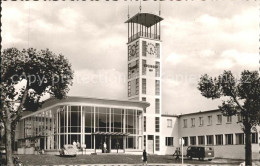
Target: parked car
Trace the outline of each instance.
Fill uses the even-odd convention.
[[[5,155],[6,153],[5,146],[0,145],[2,146],[0,146],[0,151],[2,155]]]
[[[6,150],[4,145],[2,145],[0,146],[0,150],[1,160],[0,158],[1,161],[5,161],[6,157]]]
[[[64,145],[64,146],[60,151],[60,156],[76,156],[77,154],[77,147],[73,145],[67,144],[68,145]]]
[[[208,159],[210,162],[213,158],[214,160],[214,149],[213,147],[205,146],[189,146],[187,149],[187,157],[190,159],[194,158],[198,158],[200,160]]]

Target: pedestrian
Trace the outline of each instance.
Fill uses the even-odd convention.
[[[76,147],[77,145],[77,144],[74,139],[72,144],[74,144],[72,145]]]
[[[173,155],[174,156],[176,156],[175,160],[180,160],[180,151],[178,147],[177,147]]]
[[[77,145],[77,149],[80,149],[80,143],[77,139],[76,147]]]
[[[107,146],[105,141],[103,145],[104,149],[104,153],[106,153]]]
[[[143,150],[143,157],[142,155],[143,165],[145,165],[143,164],[147,165],[147,155],[146,150]]]

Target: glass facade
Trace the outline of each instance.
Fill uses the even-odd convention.
[[[23,119],[19,123],[23,125],[22,138],[19,138],[18,147],[26,146],[49,150],[61,149],[66,144],[73,144],[74,141],[80,143],[80,145],[86,149],[101,149],[104,142],[108,145],[108,149],[137,149],[142,150],[143,133],[142,129],[143,119],[143,109],[132,109],[95,106],[67,105],[63,105],[61,106],[56,106],[48,110],[36,112],[30,116]]]

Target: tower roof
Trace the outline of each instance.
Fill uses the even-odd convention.
[[[164,19],[159,16],[153,14],[147,13],[138,13],[132,17],[125,22],[126,23],[132,22],[135,23],[140,24],[147,27],[153,26],[155,24],[163,20]]]

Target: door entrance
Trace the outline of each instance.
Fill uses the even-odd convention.
[[[148,140],[147,144],[148,148],[147,149],[147,153],[153,154],[154,152],[154,136],[152,135],[148,135]]]
[[[44,138],[40,138],[40,149],[44,149]]]
[[[103,150],[102,151],[102,153],[109,153],[111,149],[109,142],[109,137],[111,136],[97,135],[95,136],[96,142],[95,140],[96,144],[96,148],[99,149]]]

